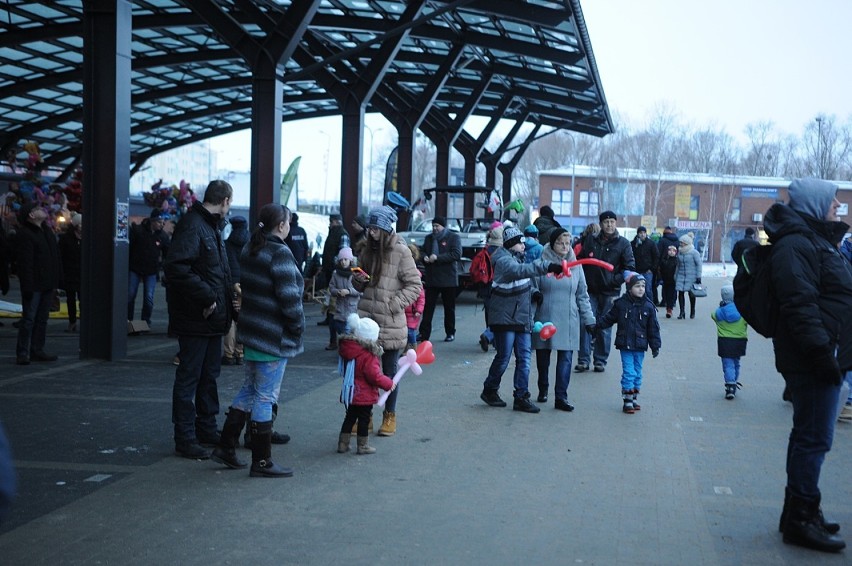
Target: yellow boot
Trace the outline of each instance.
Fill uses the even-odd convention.
[[[378,436],[391,436],[395,434],[396,430],[396,417],[395,412],[384,411],[382,424],[378,432]]]
[[[374,431],[372,415],[370,417],[368,425],[368,433],[372,433]],[[353,425],[351,433],[352,434],[357,436],[357,419],[356,421]]]

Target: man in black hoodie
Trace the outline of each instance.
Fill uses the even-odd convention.
[[[162,259],[168,250],[169,236],[163,230],[165,217],[160,209],[152,209],[149,218],[145,219],[139,224],[130,225],[129,237],[128,320],[134,320],[135,301],[140,283],[142,283],[144,292],[141,319],[147,323],[150,328],[154,304],[154,293]]]
[[[773,340],[776,368],[784,378],[793,404],[793,427],[789,437],[786,462],[787,482],[780,524],[784,542],[824,551],[836,552],[844,548],[846,543],[837,535],[839,525],[825,520],[820,508],[821,494],[818,483],[823,462],[832,445],[840,387],[844,373],[852,368],[852,272],[837,248],[850,226],[838,220],[837,185],[817,179],[798,179],[788,188],[789,204],[774,204],[766,213],[764,225],[773,248],[770,260],[772,287],[779,309],[778,323]]]

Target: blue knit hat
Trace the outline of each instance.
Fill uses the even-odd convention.
[[[393,233],[394,229],[394,225],[397,221],[397,215],[391,207],[387,206],[383,206],[370,211],[368,217],[368,227],[374,227],[382,230],[388,233]]]

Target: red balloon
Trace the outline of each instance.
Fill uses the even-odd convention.
[[[426,365],[431,364],[436,359],[433,350],[433,346],[431,342],[427,340],[419,344],[416,350],[417,355],[416,360],[419,365]]]
[[[541,340],[549,340],[557,332],[557,328],[553,325],[549,325],[542,327],[539,333]]]

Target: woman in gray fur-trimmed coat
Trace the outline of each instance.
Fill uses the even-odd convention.
[[[290,477],[294,470],[272,463],[271,456],[273,405],[276,401],[288,360],[303,351],[302,339],[305,323],[302,301],[303,279],[292,253],[284,242],[289,230],[290,211],[286,207],[273,203],[264,206],[260,211],[258,224],[240,256],[242,299],[238,331],[239,339],[244,344],[245,381],[232,403],[223,428],[220,442],[210,458],[231,468],[245,468],[247,464],[238,459],[235,450],[239,435],[249,414],[251,414],[251,444],[252,454],[251,477]]]
[[[701,283],[702,269],[702,262],[700,253],[696,250],[693,244],[693,238],[687,234],[679,237],[678,264],[675,279],[676,290],[678,294],[679,314],[677,319],[685,319],[685,295],[688,294],[690,303],[690,318],[695,319],[696,296],[692,293],[693,285]]]

